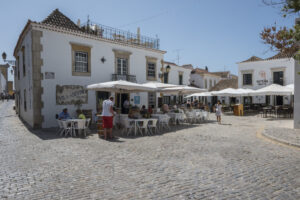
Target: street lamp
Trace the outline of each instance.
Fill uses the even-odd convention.
[[[9,64],[15,66],[16,62],[15,60],[7,60],[6,57],[7,59],[7,55],[4,51],[2,54],[2,58],[4,62]]]

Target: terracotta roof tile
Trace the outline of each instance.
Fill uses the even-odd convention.
[[[264,59],[254,56],[253,56],[248,59],[244,61],[243,61],[239,63],[250,62],[257,61],[261,61]]]
[[[79,27],[71,20],[63,14],[57,9],[55,9],[48,17],[41,22],[42,24],[46,24],[55,25],[53,26],[61,27],[72,30],[81,31],[80,27]]]
[[[237,89],[238,87],[238,79],[223,79],[225,80],[220,80],[215,86],[210,89],[210,91],[218,91],[228,88],[232,88]]]

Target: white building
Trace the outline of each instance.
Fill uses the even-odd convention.
[[[186,86],[190,85],[190,75],[193,68],[193,66],[189,64],[180,66],[172,62],[164,61],[163,67],[161,70],[161,82],[178,85],[186,85]],[[162,104],[171,104],[180,103],[184,100],[182,95],[171,95],[165,94],[160,98],[158,99],[161,105]]]
[[[219,74],[215,74],[220,72],[209,72],[207,68],[205,69],[195,68],[197,69],[193,69],[191,73],[190,80],[191,85],[197,87],[207,89],[209,90],[217,84],[222,78]]]
[[[0,65],[0,95],[2,94],[6,94],[7,92],[7,87],[8,75],[8,71],[9,65],[7,64],[5,65]]]
[[[159,50],[159,40],[123,31],[100,25],[88,25],[81,27],[73,22],[56,9],[46,19],[41,22],[33,22],[29,20],[21,33],[15,48],[14,55],[17,61],[15,77],[16,93],[16,108],[21,118],[31,126],[37,128],[45,128],[57,126],[55,115],[61,112],[64,107],[68,108],[70,114],[74,116],[76,110],[75,103],[79,101],[83,102],[82,109],[89,109],[95,112],[99,99],[108,98],[109,94],[105,92],[86,91],[85,86],[90,84],[114,80],[123,79],[139,83],[144,83],[149,80],[154,81],[159,81],[158,74],[162,66],[163,58],[165,51]],[[122,94],[122,101],[129,97],[132,104],[143,105],[157,104],[156,99],[156,93],[135,93],[133,94]],[[115,98],[118,106],[119,98]]]
[[[262,59],[254,56],[242,62],[238,63],[238,84],[239,88],[259,89],[266,86],[274,83],[282,85],[294,84],[295,61],[292,57],[292,55],[287,55],[280,53],[272,57],[266,59]],[[246,103],[252,103],[267,104],[274,105],[275,101],[279,105],[286,104],[290,104],[291,97],[287,96],[284,97],[280,96],[276,96],[276,100],[273,96],[257,96],[253,97],[246,97]]]

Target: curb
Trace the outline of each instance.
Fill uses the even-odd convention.
[[[295,147],[300,148],[300,144],[290,142],[286,140],[277,138],[266,133],[265,129],[264,131],[261,132],[261,136],[262,135],[267,138],[275,141],[280,143],[284,143],[283,144]]]

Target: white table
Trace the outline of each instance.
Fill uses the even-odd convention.
[[[66,123],[70,123],[71,125],[71,127],[72,133],[70,134],[75,133],[75,123],[80,121],[84,121],[82,120],[86,121],[86,119],[65,119],[67,120],[62,120],[64,124],[64,121]]]
[[[130,124],[130,122],[133,122],[134,124],[134,133],[136,136],[136,130],[139,122],[140,122],[144,123],[149,121],[154,119],[152,118],[146,118],[148,119],[144,118],[140,118],[142,119],[128,119]],[[148,134],[148,130],[146,128],[146,130]]]

